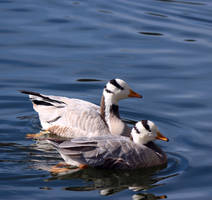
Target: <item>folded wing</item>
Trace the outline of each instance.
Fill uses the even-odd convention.
[[[120,169],[129,169],[145,167],[149,167],[162,164],[162,160],[158,154],[154,150],[143,145],[137,145],[128,138],[124,137],[112,136],[103,136],[105,137],[82,138],[75,139],[62,142],[57,142],[52,140],[50,141],[57,149],[65,161],[69,164],[80,166],[78,165],[82,164],[94,167]]]
[[[29,95],[30,100],[32,101],[34,110],[38,113],[42,128],[60,136],[73,138],[76,137],[101,135],[109,134],[109,130],[106,123],[105,123],[100,114],[100,107],[96,105],[89,102],[78,99],[72,99],[64,97],[43,95],[35,92],[27,91],[22,90],[21,92]]]

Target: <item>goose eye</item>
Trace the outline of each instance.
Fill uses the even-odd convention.
[[[146,120],[142,120],[142,123],[144,127],[147,131],[152,132],[149,125],[148,126],[148,121]]]

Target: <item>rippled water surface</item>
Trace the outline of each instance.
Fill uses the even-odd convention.
[[[212,121],[212,88],[212,3],[208,0],[92,0],[84,1],[78,0],[0,0],[0,117],[0,199],[78,199],[157,199],[161,198],[174,199],[211,199],[212,159],[211,161]],[[149,119],[155,122],[161,131],[170,139],[169,143],[157,142],[168,155],[168,166],[162,170],[157,169],[128,171],[122,172],[118,171],[87,169],[70,174],[53,176],[45,169],[57,163],[62,159],[55,151],[26,138],[25,134],[39,132],[40,126],[38,118],[27,96],[20,94],[17,90],[24,89],[50,94],[79,98],[99,104],[103,87],[107,81],[116,77],[126,80],[133,89],[144,96],[144,99],[128,99],[120,102],[121,117],[130,121]]]

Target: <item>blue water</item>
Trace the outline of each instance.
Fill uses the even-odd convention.
[[[0,126],[0,199],[25,199],[29,200],[40,199],[123,199],[158,199],[160,195],[170,200],[185,199],[197,200],[202,199],[211,199],[212,162],[211,158],[212,124],[212,94],[211,90],[212,80],[212,2],[208,0],[117,0],[110,1],[100,0],[90,0],[86,1],[78,0],[0,0]],[[164,169],[143,171],[139,170],[123,172],[91,169],[62,176],[52,176],[45,168],[58,163],[61,159],[55,151],[38,145],[33,141],[25,138],[25,134],[39,132],[40,126],[38,118],[26,96],[17,91],[21,89],[26,89],[43,93],[84,99],[99,104],[103,87],[107,81],[116,77],[124,79],[137,92],[143,95],[144,99],[128,99],[120,102],[120,109],[122,118],[134,121],[144,119],[150,119],[157,124],[161,132],[170,139],[169,143],[157,142],[168,155],[168,166]]]

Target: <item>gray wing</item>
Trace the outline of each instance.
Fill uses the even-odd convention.
[[[41,95],[43,94],[27,91],[20,91],[25,94],[28,94],[33,104],[33,107],[38,114],[43,129],[48,130],[51,132],[60,136],[73,138],[78,137],[86,136],[88,137],[92,136],[108,134],[109,130],[106,124],[102,118],[100,114],[100,107],[96,105],[89,102],[78,99],[72,99],[64,97]]]
[[[145,167],[150,167],[158,165],[163,164],[163,158],[160,158],[160,155],[152,149],[146,146],[142,145],[138,145],[134,143],[128,138],[124,137],[108,136],[103,137],[83,138],[74,139],[67,141],[61,143],[56,147],[63,158],[68,163],[76,162],[79,164],[83,164],[88,165],[92,167],[113,168],[122,169],[129,169]]]

